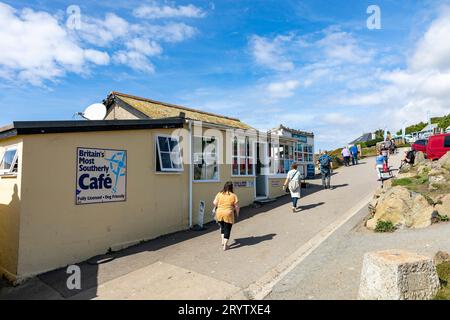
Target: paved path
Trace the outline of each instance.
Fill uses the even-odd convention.
[[[439,250],[450,252],[450,223],[440,223],[424,229],[412,230],[401,230],[391,234],[382,234],[370,232],[363,226],[362,221],[367,214],[367,208],[364,208],[347,223],[330,237],[316,250],[279,282],[265,299],[303,299],[329,299],[338,300],[357,299],[364,252],[392,249],[403,249],[431,257]]]
[[[82,271],[82,291],[67,291],[66,286],[67,275],[64,270],[57,270],[41,276],[17,288],[3,288],[0,294],[0,299],[16,298],[81,299],[203,299],[230,298],[241,299],[256,296],[260,298],[264,297],[266,291],[277,285],[277,278],[300,262],[334,231],[361,207],[376,188],[377,184],[373,158],[365,159],[357,166],[339,169],[332,177],[333,190],[321,190],[319,180],[315,180],[310,188],[306,190],[300,204],[302,210],[292,214],[288,197],[283,197],[275,203],[258,208],[247,208],[242,211],[242,218],[234,227],[232,233],[231,249],[225,252],[221,250],[220,238],[215,225],[209,225],[207,232],[182,232],[135,246],[114,254],[116,260],[103,264],[95,265],[87,263],[80,264]]]

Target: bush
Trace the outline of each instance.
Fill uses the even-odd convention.
[[[450,288],[449,284],[450,276],[450,262],[444,262],[436,266],[436,270],[438,274],[440,282],[442,286],[441,290],[438,292],[435,298],[437,300],[449,300],[450,298]]]
[[[386,232],[394,232],[396,229],[392,222],[391,221],[387,221],[379,220],[375,228],[375,232],[385,233]]]
[[[392,181],[392,186],[407,186],[412,184],[413,182],[414,181],[410,178],[402,178],[400,179],[396,179]]]

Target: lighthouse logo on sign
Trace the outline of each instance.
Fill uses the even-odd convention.
[[[123,150],[97,149],[85,148],[77,148],[77,177],[76,200],[76,204],[87,204],[126,201],[127,158],[127,151]]]

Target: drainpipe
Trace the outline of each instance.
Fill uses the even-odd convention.
[[[192,228],[193,224],[193,194],[192,196],[193,190],[193,152],[192,147],[193,143],[192,120],[189,120],[189,228]]]

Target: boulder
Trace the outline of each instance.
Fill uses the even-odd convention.
[[[401,250],[387,250],[383,251],[367,253],[364,255],[358,299],[363,300],[428,300],[434,298],[440,288],[440,283],[433,260],[427,257]]]
[[[417,171],[418,175],[421,175],[427,173],[431,170],[431,163],[429,162],[427,162],[418,166]]]
[[[373,217],[367,221],[366,226],[373,231],[380,220],[392,222],[397,228],[422,228],[430,226],[432,215],[435,210],[428,202],[425,197],[419,194],[410,192],[407,188],[400,186],[396,186],[388,190],[377,199],[376,207],[372,209]]]
[[[435,207],[439,214],[443,216],[445,215],[450,216],[450,194],[448,194],[435,202],[439,202],[438,203]]]
[[[444,262],[450,262],[450,254],[446,252],[442,251],[438,251],[435,255],[434,260],[435,264],[438,265]]]
[[[396,179],[411,178],[417,176],[414,172],[403,172],[405,173],[401,173],[397,174]]]
[[[426,163],[426,161],[424,153],[420,151],[418,151],[415,156],[414,166],[418,167],[419,166],[425,163]]]
[[[410,164],[404,164],[400,170],[399,172],[401,173],[405,173],[410,171],[412,167]]]
[[[439,159],[437,163],[440,167],[445,169],[450,170],[450,151],[448,151],[444,156]]]

